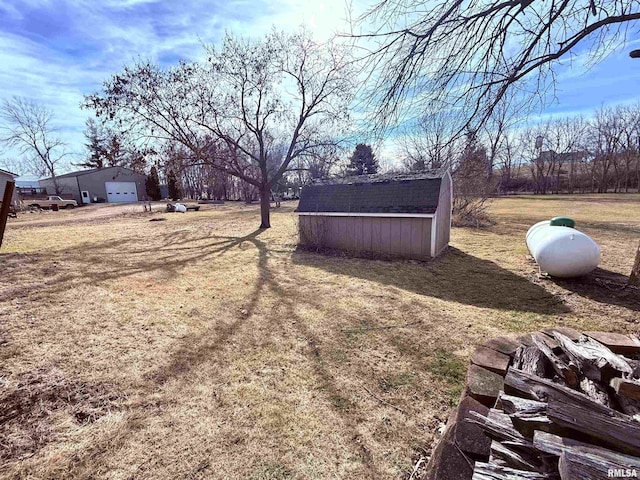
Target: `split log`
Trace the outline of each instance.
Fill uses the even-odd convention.
[[[598,409],[592,408],[595,404],[591,401],[580,403],[555,399],[551,398],[548,403],[547,414],[550,420],[560,425],[600,440],[604,445],[624,453],[635,456],[640,455],[640,425],[627,415],[618,412],[602,405],[598,405]]]
[[[500,399],[504,412],[508,414],[515,428],[526,437],[532,438],[536,430],[551,431],[561,434],[549,419],[546,413],[547,405],[546,403],[503,394]]]
[[[558,332],[553,332],[553,335],[572,362],[577,365],[582,373],[593,381],[602,381],[604,373],[605,377],[609,375],[608,369],[628,375],[632,374],[633,370],[629,364],[605,346],[593,339],[585,336],[581,337],[580,343],[575,343],[564,335]]]
[[[624,461],[630,464],[638,460],[638,458],[633,456],[627,455],[595,445],[569,438],[559,436],[545,432],[540,431],[535,433],[533,441],[535,448],[541,452],[559,457],[564,451],[571,450],[585,452],[590,452],[600,457],[609,459],[613,462]]]
[[[613,410],[609,408],[593,401],[589,397],[582,393],[551,381],[513,368],[510,368],[504,380],[505,392],[509,394],[520,394],[525,396],[530,399],[540,401],[547,401],[553,398],[580,405],[584,405],[596,412],[606,413]]]
[[[497,441],[493,441],[491,444],[491,455],[489,463],[500,465],[516,469],[541,472],[542,466],[540,460],[533,455],[528,455],[520,453],[515,450],[509,448]]]
[[[640,458],[636,458],[633,466],[625,462],[613,463],[609,458],[603,458],[590,454],[569,450],[562,453],[560,457],[558,468],[562,480],[572,480],[576,479],[585,480],[601,480],[604,478],[611,478],[611,472],[625,472],[620,476],[624,477],[637,476],[640,471]],[[635,475],[631,472],[636,472]]]
[[[628,398],[636,400],[640,400],[640,383],[629,379],[617,378],[613,378],[610,383],[611,387],[614,389],[617,394],[622,395]]]
[[[537,347],[533,346],[522,346],[517,349],[514,358],[513,367],[523,371],[537,375],[542,377],[546,376],[547,366],[547,359]]]
[[[515,429],[508,415],[492,408],[487,418],[476,412],[470,412],[470,417],[467,421],[478,425],[491,438],[510,445],[526,449],[530,451],[534,451],[532,442]]]
[[[578,377],[576,373],[577,368],[573,365],[569,365],[562,360],[553,352],[551,347],[546,342],[545,336],[538,333],[532,333],[532,339],[535,345],[545,356],[549,361],[555,371],[570,387],[575,388],[578,386]]]
[[[472,480],[545,480],[553,478],[551,475],[544,474],[495,465],[488,463],[475,462],[475,465]]]

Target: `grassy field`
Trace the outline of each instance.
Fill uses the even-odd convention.
[[[260,232],[258,206],[225,205],[190,214],[152,214],[167,221],[151,222],[141,207],[97,206],[57,213],[27,214],[9,222],[0,265],[0,478],[220,479],[407,478],[416,456],[427,450],[460,394],[469,355],[474,345],[497,335],[514,335],[554,325],[625,332],[639,331],[640,299],[593,278],[559,282],[539,277],[522,238],[535,221],[567,214],[601,245],[607,278],[629,273],[640,232],[640,195],[522,197],[494,200],[490,213],[496,224],[488,229],[453,229],[450,251],[433,262],[365,260],[296,250],[296,220],[291,203],[273,212],[272,229]]]

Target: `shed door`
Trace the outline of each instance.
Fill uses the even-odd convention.
[[[137,191],[135,182],[105,182],[105,186],[107,194],[107,202],[134,202],[138,201]]]

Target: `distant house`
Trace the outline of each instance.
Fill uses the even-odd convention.
[[[15,181],[15,179],[18,175],[8,171],[0,169],[0,203],[4,197],[4,194],[7,182],[11,180]],[[17,192],[14,188],[14,192],[12,196],[12,204],[16,204],[18,199]]]
[[[145,175],[139,173],[127,168],[116,166],[80,171],[57,176],[56,178],[61,194],[69,194],[79,203],[92,203],[97,201],[108,202],[127,202],[146,201]],[[40,187],[46,188],[48,195],[56,193],[53,178],[39,180]]]
[[[449,171],[399,175],[366,175],[325,181],[304,187],[300,195],[299,205],[296,211],[299,216],[299,240],[301,245],[417,259],[436,258],[448,245],[450,236],[452,199],[452,180]]]

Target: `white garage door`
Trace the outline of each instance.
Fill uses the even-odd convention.
[[[136,186],[135,182],[105,182],[108,202],[134,202],[138,201]]]

